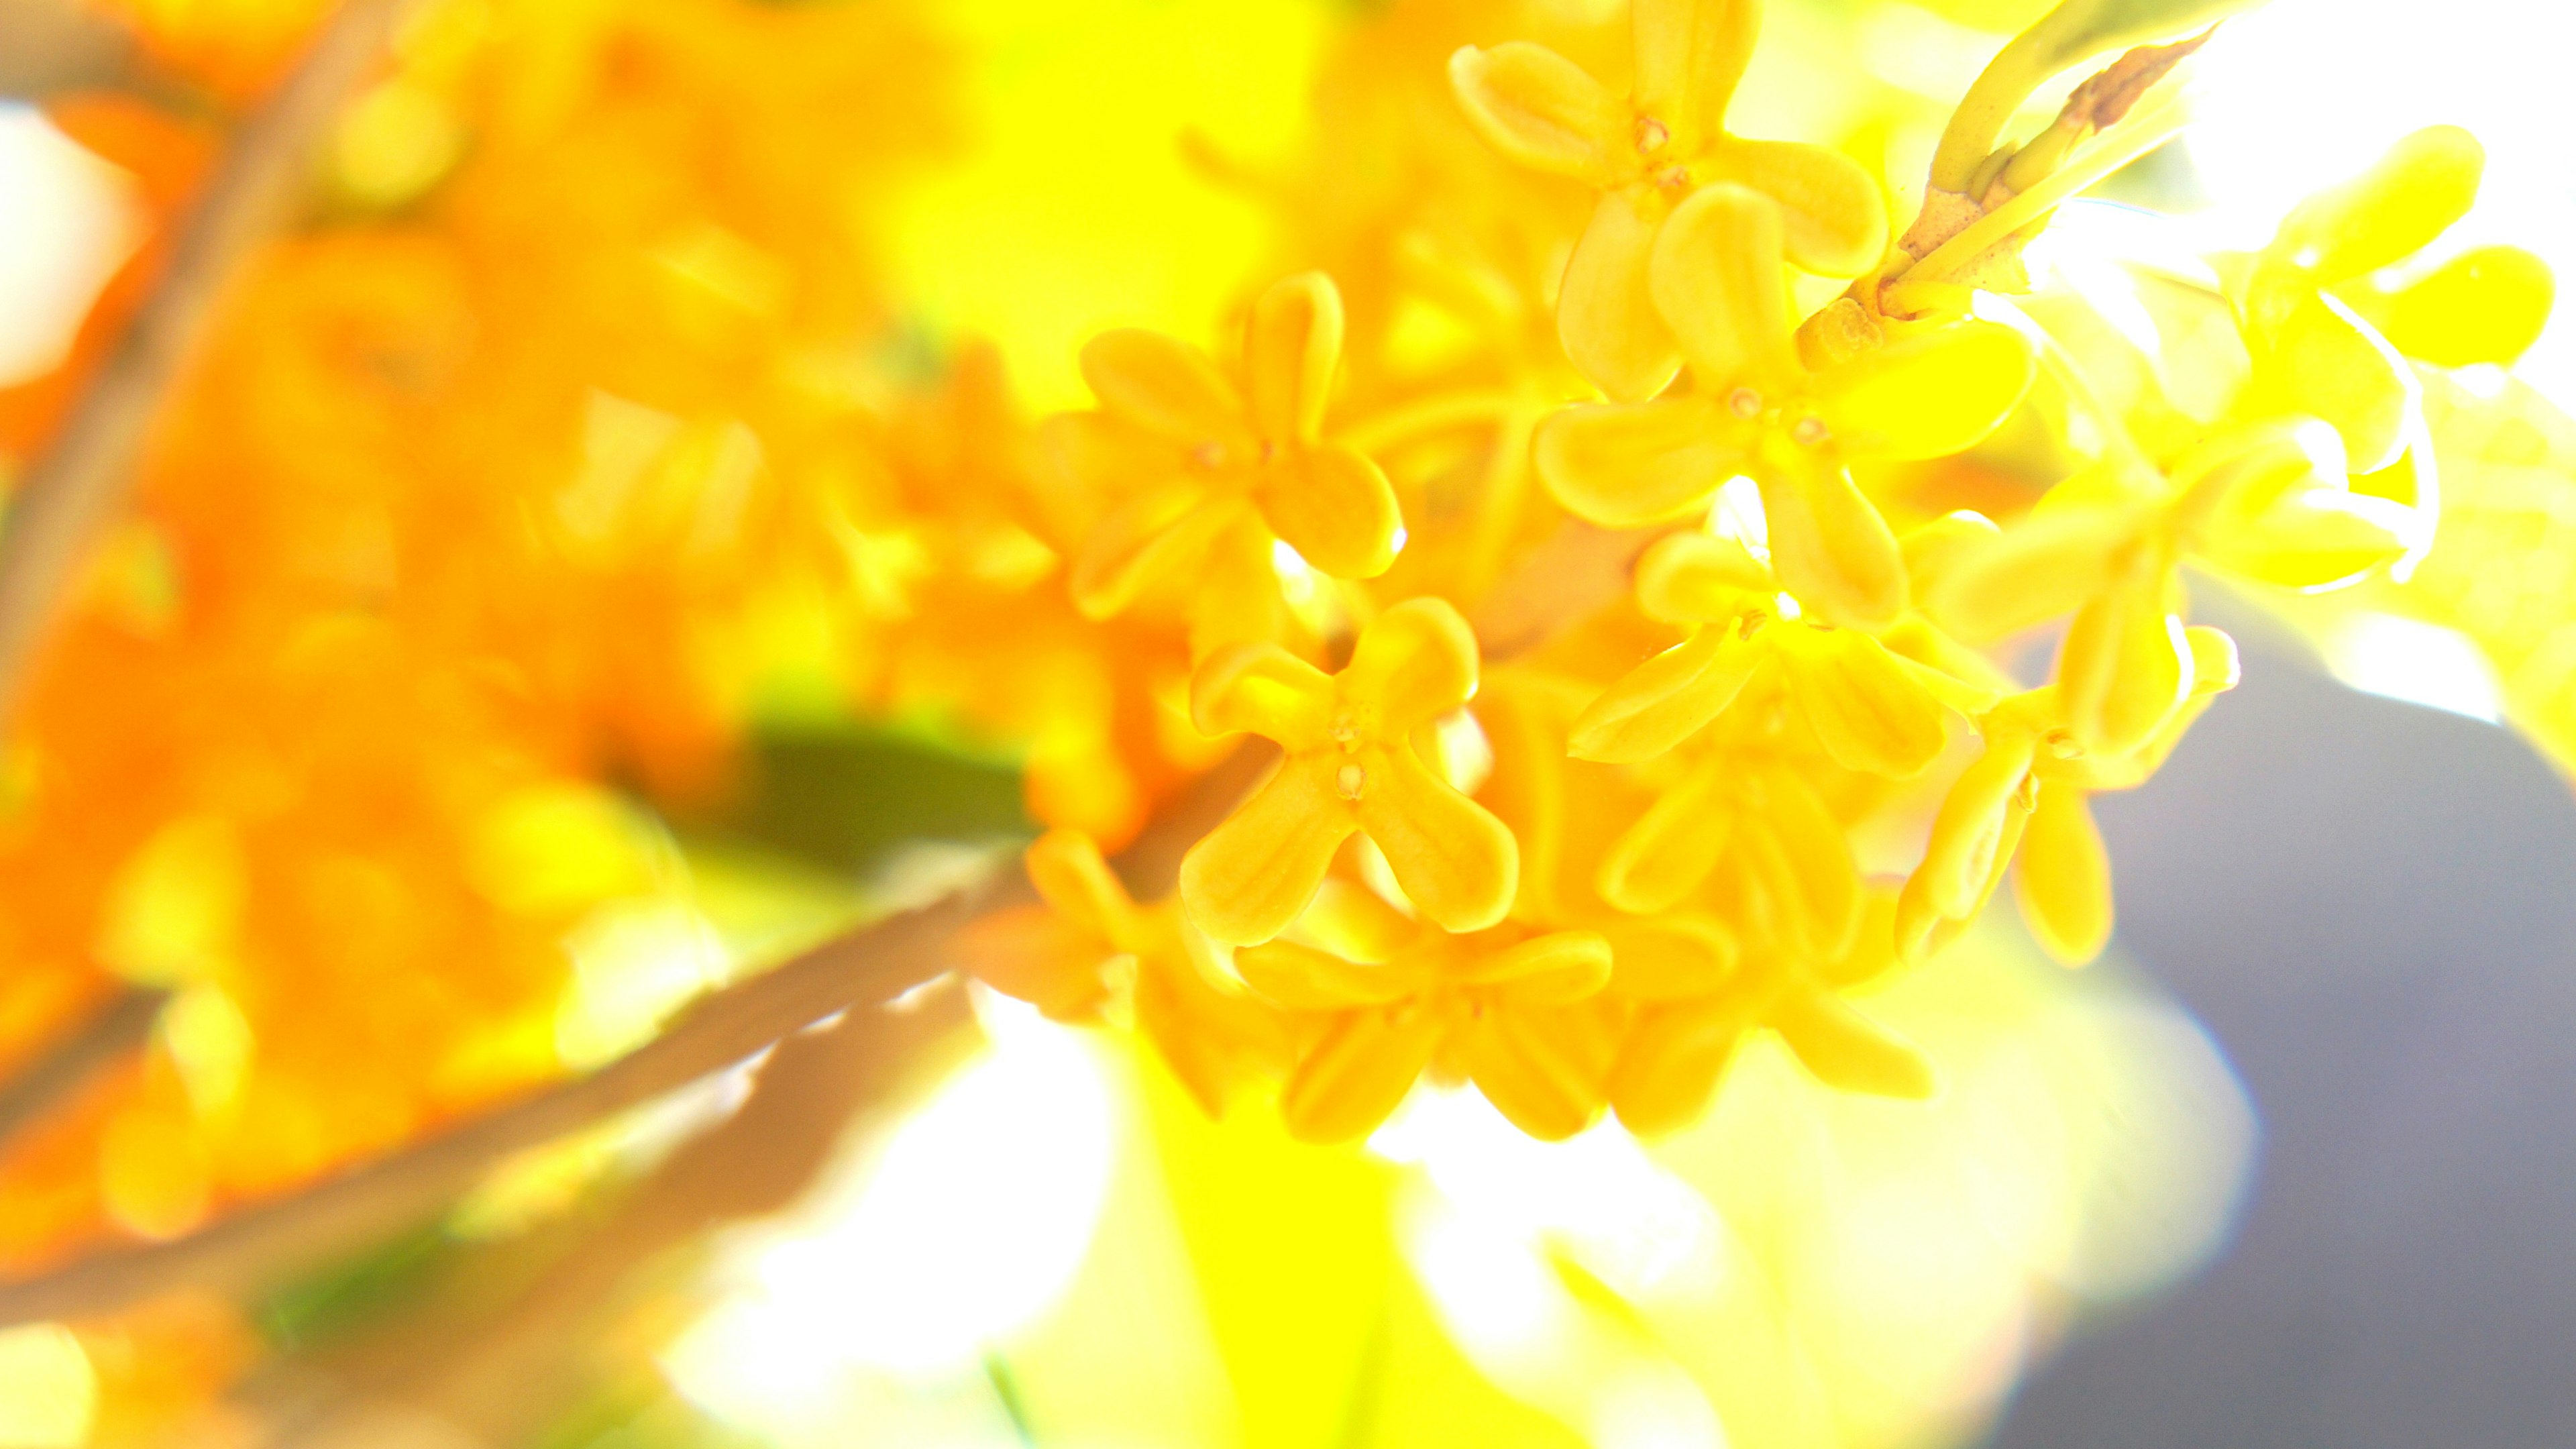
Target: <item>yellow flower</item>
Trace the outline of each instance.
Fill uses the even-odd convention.
[[[1558,501],[1585,519],[1610,527],[1635,527],[1680,518],[1703,506],[1732,475],[1750,475],[1760,487],[1773,561],[1789,591],[1825,622],[1876,630],[1894,624],[1908,603],[1904,564],[1891,529],[1851,478],[1847,458],[1922,459],[1960,451],[1987,436],[2017,404],[2034,373],[2030,345],[2012,328],[1974,319],[1900,334],[1884,345],[1811,374],[1795,348],[1781,269],[1783,212],[1762,194],[1723,181],[1703,188],[1676,209],[1655,240],[1650,269],[1654,305],[1678,337],[1692,368],[1694,392],[1647,402],[1576,406],[1547,419],[1535,437],[1534,463]]]
[[[1023,862],[1042,903],[994,911],[962,929],[950,947],[961,967],[997,991],[1032,1003],[1054,1019],[1084,1023],[1102,1021],[1123,991],[1134,1020],[1203,1107],[1214,1116],[1247,1081],[1285,1071],[1292,1047],[1283,1020],[1256,1000],[1218,990],[1204,941],[1191,930],[1175,901],[1140,907],[1109,867],[1091,836],[1058,828],[1030,845]]]
[[[1279,1006],[1321,1018],[1281,1093],[1281,1111],[1291,1133],[1307,1141],[1336,1142],[1361,1137],[1389,1116],[1425,1069],[1439,1063],[1475,1083],[1500,1112],[1533,1136],[1553,1141],[1578,1133],[1600,1111],[1616,1042],[1615,1017],[1577,1005],[1597,996],[1612,974],[1611,946],[1601,935],[1584,931],[1541,932],[1513,922],[1461,934],[1410,921],[1361,886],[1330,881],[1316,913],[1332,919],[1318,934],[1333,938],[1334,950],[1282,939],[1237,951],[1235,968],[1253,990]]]
[[[1821,146],[1741,139],[1725,131],[1725,114],[1753,47],[1759,23],[1757,0],[1635,0],[1630,10],[1635,78],[1629,95],[1621,98],[1570,61],[1532,42],[1461,48],[1449,62],[1453,88],[1470,122],[1499,150],[1524,165],[1587,182],[1602,194],[1566,269],[1558,302],[1559,334],[1574,364],[1614,399],[1639,402],[1663,390],[1690,349],[1655,307],[1649,265],[1669,216],[1698,189],[1716,181],[1748,188],[1773,200],[1786,214],[1787,259],[1808,271],[1831,276],[1854,276],[1879,262],[1888,235],[1883,203],[1874,180],[1854,162]]]
[[[2231,430],[2179,459],[2168,480],[2110,463],[2058,485],[2024,522],[1952,550],[1923,589],[1928,612],[1967,639],[1987,641],[2072,611],[2054,681],[2065,726],[2088,753],[2127,754],[2152,736],[2189,696],[2195,676],[2181,618],[2180,564],[2186,557],[2259,582],[2312,591],[2345,585],[2404,552],[2416,525],[2412,509],[2350,490],[2340,435],[2317,419],[2291,417]]]
[[[1317,570],[1343,578],[1371,578],[1389,568],[1405,536],[1395,495],[1379,466],[1353,448],[1321,439],[1322,425],[1343,344],[1341,298],[1328,277],[1308,272],[1273,285],[1254,305],[1247,332],[1240,392],[1202,352],[1160,334],[1132,329],[1104,332],[1083,348],[1081,367],[1107,418],[1160,446],[1149,454],[1161,471],[1093,526],[1068,580],[1077,605],[1092,619],[1116,616],[1157,586],[1199,592],[1211,573],[1240,574],[1247,562],[1266,580],[1268,561],[1261,533],[1284,541]],[[1218,547],[1249,532],[1256,542],[1250,551]]]
[[[1904,887],[1897,906],[1896,942],[1909,958],[1935,950],[1981,911],[2018,855],[2017,899],[2034,936],[2053,957],[2072,966],[2091,959],[2107,941],[2113,920],[2108,861],[2087,803],[2092,792],[2135,788],[2151,776],[2213,696],[2235,686],[2239,667],[2234,642],[2216,629],[2196,626],[2187,630],[2187,704],[2160,721],[2156,732],[2128,752],[2089,753],[2068,721],[2060,688],[2052,685],[2004,700],[1980,721],[1987,747],[1953,785],[1935,819],[1924,859]]]
[[[1703,1111],[1743,1041],[1757,1029],[1773,1030],[1815,1077],[1842,1090],[1909,1099],[1928,1097],[1936,1084],[1931,1064],[1919,1049],[1850,1006],[1842,995],[1888,974],[1901,960],[1892,949],[1890,905],[1879,893],[1864,907],[1864,922],[1845,951],[1827,957],[1772,951],[1753,953],[1721,989],[1694,997],[1655,1002],[1639,1013],[1608,1082],[1608,1096],[1623,1125],[1642,1135],[1684,1127]]]
[[[1658,540],[1638,562],[1637,601],[1649,617],[1693,626],[1690,636],[1629,672],[1597,697],[1571,729],[1570,751],[1579,758],[1622,764],[1656,758],[1696,733],[1761,681],[1773,681],[1826,752],[1844,768],[1903,780],[1926,770],[1947,741],[1943,705],[1973,714],[1992,704],[1992,695],[1894,651],[1870,635],[1802,621],[1795,599],[1782,594],[1770,570],[1736,541],[1703,533],[1680,533]]]
[[[1519,853],[1508,828],[1433,772],[1416,751],[1412,735],[1468,702],[1477,685],[1478,653],[1474,636],[1453,605],[1423,597],[1392,607],[1362,629],[1347,668],[1331,677],[1274,645],[1238,645],[1220,651],[1201,665],[1192,685],[1192,715],[1204,733],[1254,732],[1280,744],[1286,757],[1273,777],[1227,820],[1190,850],[1181,868],[1181,894],[1193,920],[1213,938],[1236,945],[1266,941],[1287,927],[1314,896],[1336,849],[1356,831],[1376,843],[1405,892],[1426,916],[1454,932],[1481,929],[1500,921],[1516,893]]]

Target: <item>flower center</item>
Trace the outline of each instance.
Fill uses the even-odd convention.
[[[1642,156],[1651,156],[1665,146],[1670,138],[1670,129],[1657,118],[1649,115],[1637,117],[1634,129],[1634,140],[1637,151]]]
[[[1825,441],[1829,435],[1826,425],[1820,418],[1811,416],[1800,419],[1791,429],[1791,436],[1794,441],[1803,446],[1813,447]]]
[[[1367,782],[1366,770],[1360,764],[1352,763],[1340,767],[1335,776],[1336,791],[1344,800],[1355,802],[1361,798]]]
[[[1763,410],[1763,401],[1759,393],[1749,387],[1739,387],[1730,394],[1727,401],[1729,409],[1740,418],[1749,419],[1758,417]]]

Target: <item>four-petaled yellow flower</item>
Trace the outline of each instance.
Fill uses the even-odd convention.
[[[2153,734],[2125,752],[2089,752],[2069,724],[2059,686],[2047,686],[2005,699],[1979,721],[1986,748],[1953,785],[1935,818],[1925,856],[1899,896],[1895,927],[1897,948],[1909,959],[1939,948],[1982,910],[2018,856],[2017,899],[2034,937],[2055,958],[2072,966],[2093,958],[2108,940],[2113,920],[2108,858],[2088,805],[2092,792],[2134,789],[2152,775],[2212,698],[2236,685],[2240,665],[2233,640],[2217,629],[2193,625],[2185,637],[2189,666],[2186,703],[2166,716]]]
[[[1775,202],[1787,216],[1787,260],[1818,275],[1854,276],[1879,262],[1888,228],[1878,185],[1858,164],[1822,146],[1741,139],[1725,130],[1725,115],[1760,28],[1758,0],[1635,0],[1630,8],[1635,76],[1629,96],[1618,96],[1570,61],[1533,42],[1462,48],[1449,63],[1453,87],[1470,121],[1500,151],[1525,165],[1588,182],[1603,194],[1567,265],[1558,302],[1559,334],[1574,364],[1614,400],[1641,401],[1662,391],[1690,350],[1654,304],[1650,265],[1669,217],[1700,188],[1717,181],[1749,188]]]
[[[1890,528],[1847,471],[1847,458],[1921,459],[1959,451],[1985,438],[2017,404],[2034,374],[2031,348],[2018,331],[1975,319],[1899,333],[1883,346],[1811,374],[1796,350],[1781,266],[1782,210],[1760,193],[1723,181],[1704,188],[1677,208],[1656,239],[1650,267],[1653,304],[1677,337],[1692,369],[1694,392],[1653,401],[1577,406],[1552,416],[1535,435],[1534,464],[1553,493],[1569,510],[1604,527],[1636,527],[1681,518],[1702,507],[1732,475],[1750,475],[1760,488],[1772,560],[1789,592],[1822,621],[1875,631],[1895,624],[1909,602],[1903,559]]]
[[[1234,645],[1208,658],[1192,681],[1192,717],[1208,735],[1250,731],[1276,741],[1287,754],[1276,774],[1236,812],[1190,850],[1181,869],[1181,895],[1196,924],[1220,941],[1248,945],[1278,936],[1313,898],[1341,842],[1361,831],[1380,848],[1401,887],[1425,916],[1454,932],[1494,926],[1508,909],[1517,887],[1518,853],[1509,829],[1434,773],[1417,753],[1413,735],[1468,702],[1478,683],[1478,650],[1473,634],[1453,605],[1423,597],[1394,606],[1362,629],[1347,668],[1331,677],[1274,645]]]
[[[1318,946],[1282,939],[1237,951],[1236,970],[1255,992],[1281,1007],[1320,1018],[1282,1092],[1280,1108],[1291,1134],[1315,1142],[1347,1141],[1365,1135],[1392,1112],[1426,1068],[1445,1078],[1471,1080],[1501,1113],[1534,1137],[1556,1141],[1582,1130],[1601,1110],[1622,1024],[1618,1013],[1591,1003],[1612,976],[1612,948],[1602,936],[1588,931],[1544,932],[1512,922],[1458,935],[1405,917],[1362,887],[1336,879],[1319,902]]]
[[[1895,651],[1866,633],[1803,622],[1796,601],[1782,593],[1772,571],[1734,539],[1695,532],[1670,535],[1649,548],[1636,567],[1636,594],[1641,610],[1654,619],[1694,626],[1688,638],[1641,664],[1603,691],[1572,726],[1569,750],[1579,758],[1622,764],[1652,760],[1698,732],[1749,691],[1764,697],[1774,684],[1832,759],[1848,769],[1899,779],[1917,776],[1936,759],[1947,739],[1943,705],[1971,715],[1992,704],[1991,694]]]
[[[1121,613],[1150,589],[1207,586],[1210,594],[1244,586],[1245,579],[1208,579],[1209,573],[1251,568],[1268,580],[1268,536],[1284,541],[1315,569],[1342,578],[1372,578],[1388,569],[1405,540],[1397,499],[1380,467],[1350,446],[1322,440],[1322,426],[1341,354],[1344,325],[1340,295],[1328,277],[1308,272],[1273,285],[1256,303],[1249,318],[1240,391],[1202,352],[1160,334],[1130,328],[1103,333],[1082,349],[1081,369],[1107,417],[1157,444],[1149,465],[1160,470],[1094,526],[1074,563],[1068,583],[1078,607],[1095,620]],[[1219,626],[1209,642],[1231,642],[1260,632]],[[1248,535],[1254,547],[1222,550],[1221,541]]]
[[[2406,505],[2351,491],[2338,431],[2314,418],[2280,418],[2223,433],[2179,460],[2168,478],[2107,465],[2058,485],[2026,519],[1999,533],[1960,544],[1923,588],[1927,612],[1972,642],[1996,639],[2056,616],[2074,615],[2059,652],[2054,681],[2064,724],[2087,753],[2128,754],[2152,736],[2189,696],[2196,678],[2183,624],[2179,565],[2187,558],[2267,584],[2316,591],[2348,583],[2405,552],[2416,521]]]

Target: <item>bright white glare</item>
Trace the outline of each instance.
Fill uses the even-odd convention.
[[[2341,682],[2360,691],[2440,709],[2490,723],[2499,722],[2502,714],[2499,684],[2493,668],[2476,644],[2455,630],[2401,616],[2371,613],[2354,616],[2326,638],[2322,647],[2329,669]]]
[[[94,1368],[76,1336],[61,1324],[41,1322],[0,1331],[0,1444],[13,1449],[74,1449],[88,1441],[99,1395]]]
[[[1550,1241],[1566,1249],[1614,1290],[1631,1297],[1709,1290],[1721,1268],[1723,1229],[1707,1201],[1648,1157],[1629,1134],[1609,1122],[1562,1143],[1540,1143],[1516,1129],[1478,1093],[1422,1090],[1370,1140],[1371,1149],[1394,1161],[1417,1164],[1444,1197],[1481,1221],[1526,1242]]]
[[[1751,478],[1739,475],[1726,480],[1717,493],[1710,517],[1710,530],[1717,535],[1737,542],[1757,559],[1768,561],[1767,522],[1758,486]]]
[[[557,1050],[566,1062],[580,1069],[596,1066],[623,1055],[651,1038],[674,1011],[729,978],[735,963],[712,926],[699,912],[675,900],[621,900],[602,907],[567,936],[565,945],[574,969],[556,1018]]]
[[[791,1215],[737,1243],[725,1275],[740,1285],[663,1353],[662,1369],[682,1394],[720,1420],[790,1436],[831,1424],[887,1376],[935,1381],[971,1370],[990,1345],[1036,1320],[1068,1289],[1084,1258],[1107,1191],[1113,1145],[1112,1102],[1102,1068],[1076,1033],[1011,1002],[986,1002],[992,1049],[900,1128],[872,1160],[842,1169]]]
[[[2435,122],[2465,126],[2487,147],[2488,163],[2477,209],[2442,248],[2504,240],[2538,251],[2561,276],[2576,275],[2576,190],[2569,187],[2571,138],[2576,136],[2576,87],[2566,83],[2565,57],[2576,32],[2576,12],[2519,0],[2274,0],[2227,22],[2195,62],[2195,123],[2187,135],[2197,173],[2216,205],[2217,241],[2240,246],[2258,243],[2292,203],[2321,186],[2359,171],[2402,135]],[[2563,404],[2576,394],[2576,338],[2562,312],[2518,371]]]
[[[1524,1136],[1475,1092],[1422,1090],[1369,1141],[1372,1151],[1422,1172],[1399,1217],[1403,1251],[1449,1337],[1496,1386],[1572,1426],[1599,1449],[1721,1449],[1727,1438],[1707,1395],[1681,1366],[1610,1323],[1575,1299],[1551,1260],[1571,1260],[1632,1304],[1708,1300],[1721,1287],[1723,1230],[1708,1202],[1653,1163],[1625,1133],[1608,1124],[1556,1145]]]
[[[131,179],[64,136],[30,106],[0,103],[0,217],[12,218],[0,231],[0,387],[40,375],[60,362],[97,295],[135,246],[141,230]]]

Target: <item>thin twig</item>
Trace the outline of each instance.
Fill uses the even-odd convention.
[[[344,0],[300,64],[244,126],[177,238],[161,280],[13,497],[0,530],[0,723],[12,717],[24,692],[33,656],[92,540],[124,504],[156,408],[205,329],[226,279],[285,219],[323,129],[384,48],[409,0]]]
[[[744,1059],[802,1027],[852,1007],[887,1001],[946,972],[946,943],[957,929],[987,910],[1031,898],[1025,876],[1013,869],[994,880],[840,936],[768,971],[702,998],[659,1037],[588,1077],[576,1079],[285,1198],[237,1212],[188,1236],[157,1244],[104,1251],[38,1277],[0,1286],[0,1325],[95,1316],[177,1288],[235,1294],[353,1250],[438,1208],[509,1157],[646,1102]],[[1121,873],[1142,897],[1169,892],[1182,854],[1238,801],[1272,758],[1269,750],[1247,748],[1202,777],[1119,858]]]
[[[166,993],[131,988],[115,997],[70,1036],[56,1043],[14,1077],[0,1085],[0,1155],[4,1155],[21,1132],[89,1080],[105,1064],[144,1044],[157,1018]]]

